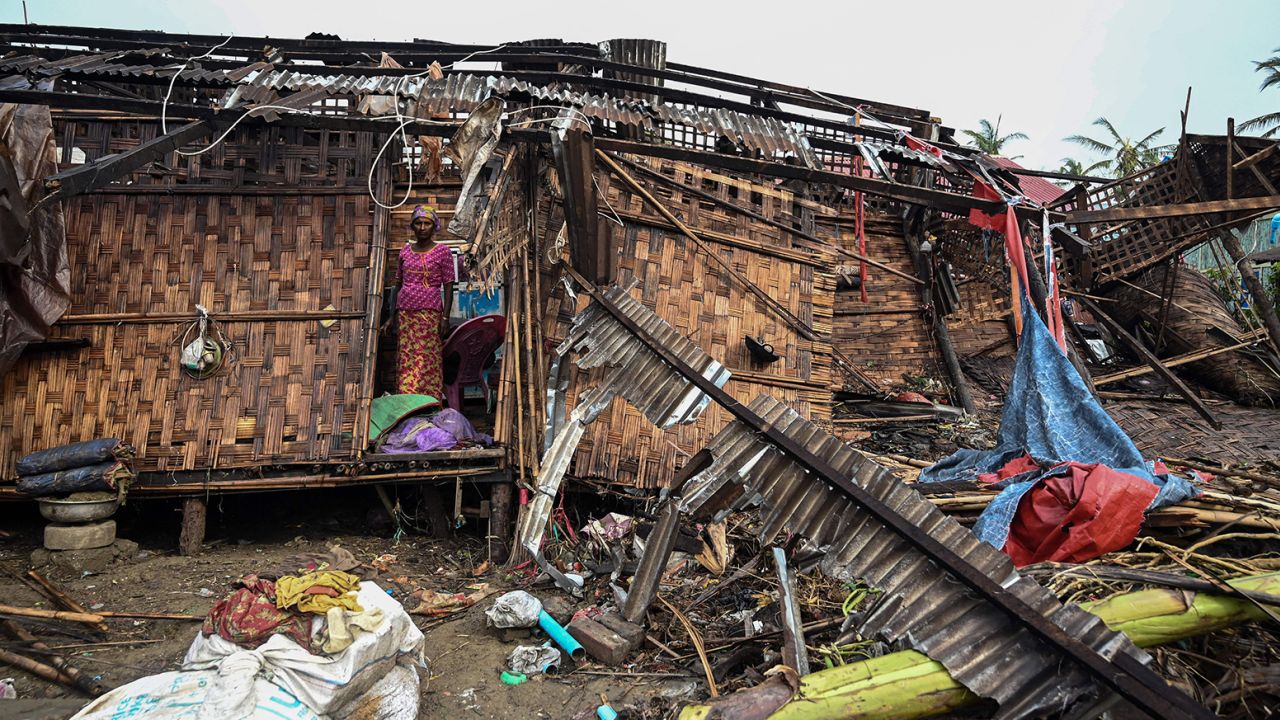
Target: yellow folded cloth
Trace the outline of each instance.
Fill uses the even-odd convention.
[[[299,576],[281,576],[276,583],[276,604],[279,609],[295,607],[300,612],[324,614],[331,608],[338,607],[355,612],[362,612],[354,590],[358,588],[360,580],[357,576],[345,572],[330,570],[323,570]],[[338,593],[337,597],[324,594],[311,594],[306,591],[315,586],[319,586],[332,589]]]

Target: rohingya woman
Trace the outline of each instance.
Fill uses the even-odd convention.
[[[441,226],[439,216],[433,208],[418,205],[413,211],[410,224],[414,239],[400,250],[396,276],[400,284],[396,300],[399,328],[398,377],[398,393],[428,395],[438,399],[443,398],[442,343],[448,332],[448,310],[452,305],[456,273],[452,255],[448,246],[435,241],[435,235]]]

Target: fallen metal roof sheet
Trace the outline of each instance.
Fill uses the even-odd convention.
[[[619,395],[643,413],[649,421],[662,428],[695,422],[711,401],[709,397],[650,350],[644,343],[597,304],[593,304],[575,317],[569,333],[557,350],[561,356],[571,351],[578,352],[577,365],[582,369],[607,368],[600,383],[581,394],[575,408],[543,457],[541,473],[533,499],[522,508],[517,523],[517,545],[536,554],[559,487],[588,424]],[[679,358],[718,387],[722,387],[731,377],[729,370],[633,297],[629,292],[639,281],[632,279],[608,289],[605,295],[634,322],[656,337]]]
[[[804,536],[825,550],[822,571],[841,580],[859,580],[883,591],[878,603],[864,620],[861,631],[908,644],[941,663],[951,675],[975,693],[999,701],[1001,718],[1024,718],[1048,709],[1062,709],[1094,685],[1092,676],[1020,625],[1011,614],[971,593],[957,579],[840,492],[806,471],[800,464],[739,421],[724,428],[707,446],[714,459],[709,467],[692,478],[683,489],[682,510],[720,516],[758,504],[763,509],[757,535],[766,543],[783,531]],[[972,533],[883,468],[766,394],[752,401],[751,409],[798,444],[827,459],[832,466],[1076,638],[1109,660],[1124,652],[1144,661],[1149,659],[1120,633],[1110,631],[1100,619],[1072,605],[1064,605],[1039,585],[1018,575],[1007,556],[973,537]]]

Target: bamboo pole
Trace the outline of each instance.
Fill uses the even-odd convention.
[[[19,668],[38,677],[70,687],[77,687],[75,679],[55,668],[22,655],[5,650],[0,649],[0,662]]]
[[[1194,362],[1249,346],[1264,338],[1264,332],[1260,329],[1246,334],[1247,340],[1231,345],[1189,353],[1162,361],[1166,368],[1170,368]],[[1094,379],[1095,386],[1108,384],[1154,372],[1150,366],[1143,366],[1102,376]]]
[[[26,608],[0,604],[0,615],[6,615],[68,621],[95,625],[103,622],[104,618],[102,614],[47,610],[35,608]]]
[[[952,678],[942,665],[915,651],[903,651],[876,658],[823,670],[802,678],[795,698],[769,717],[773,720],[904,720],[942,714],[977,703],[980,699]],[[1247,600],[1207,593],[1188,593],[1179,589],[1161,588],[1117,595],[1098,602],[1082,604],[1082,608],[1099,616],[1111,629],[1123,632],[1141,647],[1173,642],[1264,617],[1263,611]],[[1228,580],[1233,587],[1275,594],[1280,592],[1280,572]],[[700,720],[710,717],[714,705],[686,705],[679,720]]]
[[[8,632],[20,641],[28,643],[33,651],[51,653],[49,662],[52,667],[69,678],[74,686],[92,697],[96,697],[106,692],[107,688],[101,683],[70,664],[69,659],[56,653],[55,649],[42,642],[18,623],[10,620],[0,621],[0,626],[4,627]]]

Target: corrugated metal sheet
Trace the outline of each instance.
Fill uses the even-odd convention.
[[[600,387],[612,388],[645,415],[649,421],[662,428],[695,421],[710,402],[710,398],[677,373],[601,307],[593,304],[576,317],[566,338],[559,348],[561,355],[571,350],[578,352],[577,365],[583,369],[608,368]],[[612,287],[603,293],[630,318],[700,374],[722,387],[731,376],[728,370],[632,296],[629,291],[638,282],[633,278],[629,281]]]
[[[196,62],[180,72],[182,82],[231,86],[220,105],[225,109],[263,104],[282,104],[281,92],[323,91],[329,95],[400,95],[424,104],[424,114],[467,112],[491,95],[527,94],[541,103],[576,107],[590,118],[637,127],[657,134],[662,124],[684,125],[713,139],[722,135],[770,157],[792,154],[811,168],[818,165],[805,135],[790,123],[726,109],[670,104],[653,98],[629,97],[625,98],[568,90],[559,83],[544,86],[503,75],[450,74],[440,81],[391,75],[372,76],[275,70],[270,63],[260,62],[233,69],[202,69]],[[0,60],[0,73],[21,73],[48,76],[73,76],[80,73],[126,80],[142,77],[170,78],[184,61],[171,58],[165,64],[120,62],[130,57],[165,59],[166,49],[76,55],[55,61],[27,54]],[[664,51],[649,47],[643,51],[648,61],[657,62]],[[583,77],[583,84],[590,84],[590,77]]]
[[[393,95],[415,99],[421,106],[419,115],[469,111],[492,95],[527,94],[541,103],[576,107],[590,118],[633,126],[656,132],[662,123],[685,125],[713,138],[724,135],[768,156],[792,154],[813,168],[816,162],[806,137],[790,124],[776,119],[745,114],[727,109],[677,105],[572,91],[558,84],[544,86],[502,75],[451,74],[440,80],[382,76],[323,75],[283,70],[250,73],[222,102],[224,108],[276,102],[279,92],[323,88],[333,95]]]
[[[762,509],[757,534],[765,544],[781,532],[796,533],[825,549],[822,572],[843,580],[860,580],[883,592],[861,627],[863,633],[906,643],[941,663],[960,682],[977,694],[1000,702],[999,718],[1024,718],[1049,709],[1061,709],[1095,687],[1091,675],[1039,639],[1000,608],[973,595],[958,580],[837,490],[809,475],[802,466],[739,421],[723,429],[708,446],[715,461],[685,485],[681,509],[691,513],[720,516],[758,504]],[[1035,582],[1018,576],[1007,556],[976,539],[972,533],[879,466],[770,396],[759,396],[749,406],[765,421],[828,462],[836,469],[1082,642],[1110,660],[1123,651],[1146,661],[1147,656],[1092,615],[1074,606],[1065,606]]]
[[[1017,183],[1026,198],[1043,206],[1048,206],[1066,193],[1064,189],[1043,178],[1025,175],[1017,175]],[[989,156],[992,161],[1002,168],[1023,169],[1021,165],[1010,159],[999,156]]]
[[[644,343],[596,303],[576,316],[567,337],[557,349],[561,356],[571,351],[578,352],[577,365],[583,369],[607,368],[600,383],[583,393],[565,425],[559,431],[542,461],[542,471],[533,499],[521,509],[516,534],[518,546],[536,552],[564,475],[588,424],[619,395],[643,413],[649,421],[662,428],[695,422],[710,402],[709,397],[651,351]],[[719,387],[723,387],[731,375],[727,369],[629,294],[638,281],[633,279],[607,289],[605,295],[633,321],[659,340],[677,356]]]
[[[17,56],[0,59],[0,73],[29,73],[49,77],[66,75],[71,76],[80,73],[117,78],[124,80],[142,77],[172,77],[173,73],[183,66],[183,59],[166,58],[168,50],[158,48],[104,53],[75,55],[56,60],[30,55]],[[180,80],[187,82],[194,82],[206,84],[233,83],[240,81],[247,73],[269,67],[267,63],[256,63],[230,70],[213,69],[209,70],[203,69],[194,61],[181,71]],[[129,58],[156,59],[161,64],[121,62]]]

